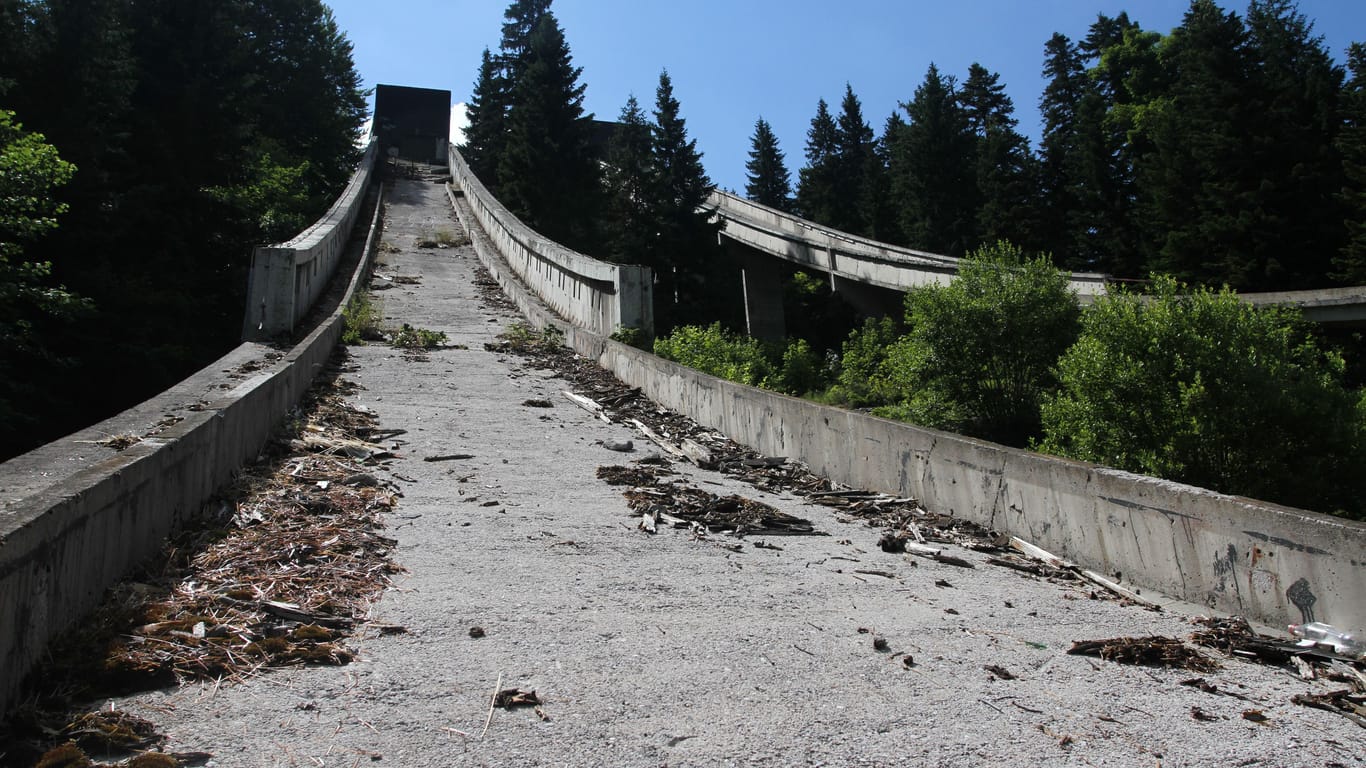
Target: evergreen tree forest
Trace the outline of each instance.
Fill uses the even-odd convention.
[[[1080,41],[1056,34],[1042,46],[1042,134],[1036,148],[1018,130],[1015,109],[997,74],[975,63],[960,77],[932,65],[875,138],[852,88],[847,86],[838,115],[821,99],[806,135],[805,165],[799,169],[795,208],[803,217],[853,233],[955,257],[1004,239],[1070,270],[1103,272],[1121,279],[1145,280],[1155,272],[1192,284],[1246,291],[1304,289],[1366,282],[1362,132],[1366,55],[1359,43],[1350,49],[1346,67],[1338,66],[1292,0],[1253,0],[1243,12],[1227,11],[1212,0],[1193,0],[1180,25],[1166,33],[1145,29],[1125,14],[1098,17]],[[786,169],[750,163],[749,188],[756,192],[781,185]],[[775,144],[754,157],[780,153]]]
[[[653,268],[655,328],[662,332],[685,323],[707,322],[737,312],[739,279],[721,258],[712,217],[702,209],[712,189],[667,71],[660,73],[653,109],[648,113],[632,95],[613,124],[598,123],[582,108],[585,89],[549,0],[514,0],[504,12],[503,36],[497,54],[485,50],[473,89],[462,153],[472,170],[512,213],[543,235],[598,258]]]
[[[164,389],[238,344],[252,244],[289,238],[326,210],[348,179],[359,156],[356,143],[367,109],[349,42],[320,0],[223,0],[209,4],[166,0],[0,0],[0,233],[0,454],[10,456],[98,420]]]

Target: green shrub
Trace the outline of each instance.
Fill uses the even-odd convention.
[[[1149,297],[1123,293],[1101,299],[1086,312],[1080,340],[1057,363],[1060,391],[1044,400],[1041,450],[1222,491],[1288,504],[1362,516],[1366,490],[1366,399],[1343,386],[1343,360],[1338,353],[1319,349],[1296,312],[1286,308],[1258,309],[1239,301],[1234,293],[1191,290],[1169,278],[1158,278]]]
[[[903,399],[888,380],[887,358],[889,349],[901,336],[901,326],[893,317],[867,318],[862,328],[852,331],[842,347],[836,382],[826,396],[827,401],[856,407],[885,406]]]
[[[973,253],[961,262],[958,277],[948,286],[926,286],[906,294],[906,334],[887,350],[886,378],[901,400],[880,412],[932,427],[946,429],[1013,445],[1023,445],[1039,431],[1039,401],[1054,383],[1051,367],[1078,336],[1080,310],[1065,273],[1053,268],[1046,257],[1026,259],[1018,247],[1001,242]]]
[[[649,338],[641,328],[621,326],[610,337],[612,340],[629,346],[648,351],[650,348]]]
[[[381,328],[382,312],[379,304],[368,293],[355,293],[343,311],[344,328],[342,338],[343,343],[349,345],[360,345],[366,341],[383,339],[383,333]]]
[[[796,396],[822,391],[825,387],[822,358],[816,354],[804,339],[793,339],[788,342],[781,355],[781,366],[776,375],[764,382],[762,386]]]
[[[724,379],[753,386],[760,386],[773,372],[773,366],[759,341],[724,329],[719,322],[708,326],[680,326],[667,337],[656,339],[654,343],[654,353],[661,357]]]

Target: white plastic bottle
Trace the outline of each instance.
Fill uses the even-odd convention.
[[[1358,657],[1366,653],[1366,645],[1352,634],[1340,631],[1330,625],[1320,622],[1288,625],[1289,632],[1300,639],[1299,645],[1306,646],[1323,645],[1332,647],[1339,654]]]

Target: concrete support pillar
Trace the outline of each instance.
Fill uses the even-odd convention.
[[[753,337],[766,340],[782,340],[786,335],[783,305],[783,265],[780,260],[728,241],[725,246],[730,253],[737,256],[740,264],[744,299],[746,326],[748,334]]]

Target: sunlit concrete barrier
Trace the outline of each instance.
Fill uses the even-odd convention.
[[[1021,538],[1090,569],[1121,578],[1123,583],[1274,626],[1317,619],[1346,629],[1366,630],[1366,524],[1070,460],[1049,456],[827,406],[718,379],[563,322],[514,277],[492,240],[472,228],[472,240],[482,261],[535,326],[560,326],[568,344],[653,400],[765,454],[804,461],[813,472],[850,486],[920,499],[927,509],[969,520]],[[470,216],[461,199],[454,200],[463,221]]]
[[[529,228],[500,204],[474,175],[456,149],[451,145],[449,165],[454,183],[467,199],[473,214],[521,281],[532,287],[541,298],[562,317],[577,325],[607,336],[621,329],[639,329],[649,336],[653,333],[653,273],[649,267],[615,264],[597,260],[551,241]]]
[[[287,242],[257,247],[253,250],[242,336],[243,341],[264,341],[292,333],[329,284],[347,246],[348,239],[375,174],[378,142],[372,140],[347,186],[326,214],[309,227]]]
[[[0,715],[12,704],[25,675],[52,640],[95,607],[108,587],[159,550],[165,537],[185,521],[198,515],[206,501],[245,463],[257,456],[271,433],[296,404],[333,353],[343,331],[343,308],[360,283],[379,238],[380,206],[376,205],[360,260],[337,307],[307,336],[286,351],[250,341],[163,393],[101,423],[0,464]],[[104,444],[111,436],[132,435],[139,439],[121,452]]]

